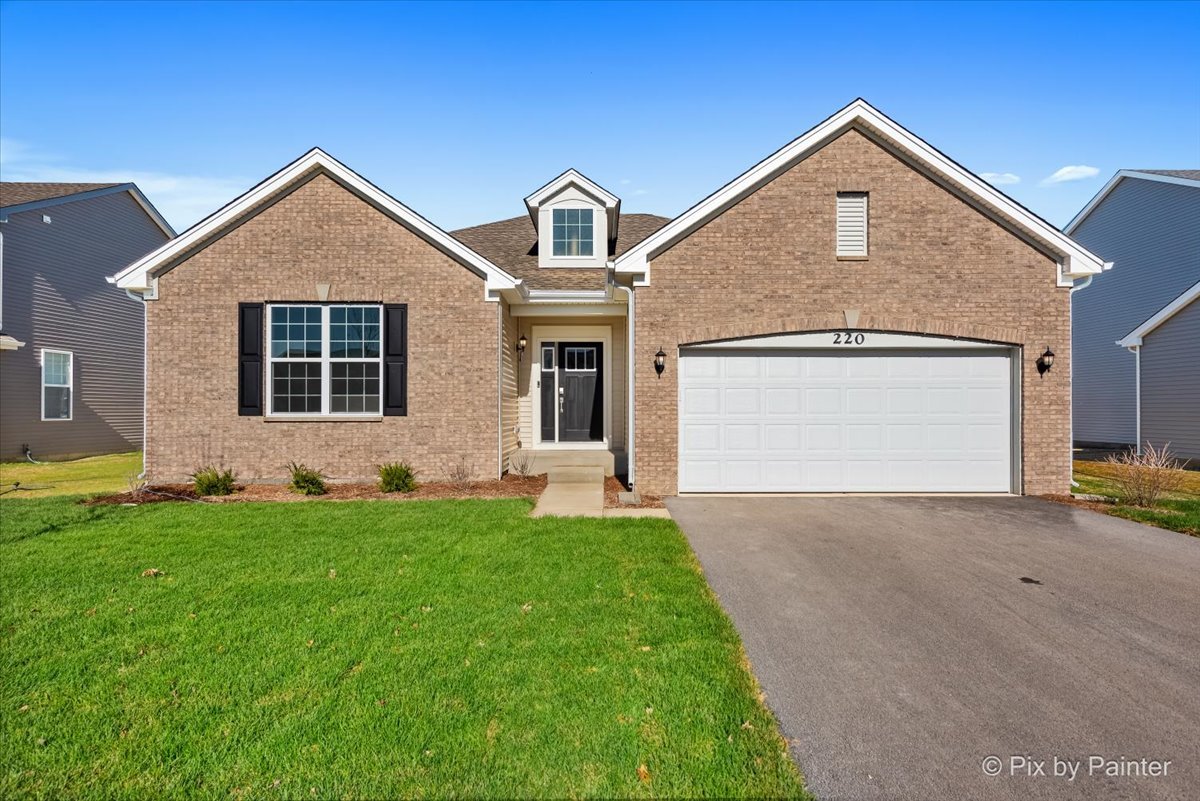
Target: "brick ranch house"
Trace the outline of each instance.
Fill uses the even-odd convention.
[[[1099,258],[866,103],[858,99],[673,219],[620,212],[620,199],[572,169],[525,197],[527,215],[453,232],[440,229],[319,149],[312,151],[110,280],[147,299],[146,470],[153,481],[178,480],[203,464],[225,464],[245,479],[281,479],[290,459],[322,467],[334,478],[372,479],[377,464],[403,458],[431,478],[460,462],[489,478],[530,460],[537,471],[556,464],[600,463],[644,492],[1066,492],[1071,476],[1070,306],[1073,282],[1106,268]]]

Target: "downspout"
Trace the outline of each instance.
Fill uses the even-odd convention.
[[[634,488],[635,474],[634,430],[635,399],[635,308],[633,288],[614,283],[614,289],[624,291],[627,297],[626,339],[627,351],[626,357],[627,379],[627,408],[626,427],[627,481],[631,492]]]
[[[147,472],[147,439],[148,435],[147,422],[147,402],[148,394],[147,390],[149,377],[148,372],[148,347],[147,302],[145,296],[126,288],[125,293],[131,298],[140,302],[143,309],[143,435],[142,451],[143,455],[142,471],[137,475],[137,479],[145,479]]]
[[[498,426],[497,479],[501,479],[504,471],[504,432],[503,409],[503,394],[504,376],[503,367],[506,344],[504,334],[504,317],[503,300],[499,300],[497,304],[498,344],[497,379],[497,420]]]
[[[1140,379],[1141,375],[1140,362],[1141,345],[1128,347],[1135,354],[1135,397],[1136,451],[1137,455],[1141,455],[1143,450],[1141,432],[1141,396]]]
[[[1069,379],[1071,394],[1070,403],[1069,444],[1069,462],[1072,466],[1072,478],[1070,483],[1072,487],[1081,486],[1073,478],[1074,432],[1074,406],[1073,402],[1074,384],[1073,374],[1074,370],[1074,350],[1072,346],[1069,362]],[[1081,283],[1073,285],[1070,290],[1069,303],[1069,335],[1073,343],[1073,297],[1076,292],[1085,289],[1091,285],[1094,275],[1089,273]]]

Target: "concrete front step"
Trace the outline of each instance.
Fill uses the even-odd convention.
[[[606,475],[623,474],[626,468],[625,452],[621,450],[587,449],[546,449],[542,450],[520,449],[510,457],[510,465],[525,461],[528,474],[536,475],[548,473],[555,467],[592,466],[600,466]]]
[[[594,484],[602,488],[606,473],[603,467],[598,465],[563,465],[548,468],[548,483],[554,484],[561,483],[571,483]]]

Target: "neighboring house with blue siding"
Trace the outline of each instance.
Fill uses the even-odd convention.
[[[1138,397],[1138,442],[1160,446],[1167,444],[1175,455],[1200,465],[1200,299],[1200,280],[1118,343],[1135,354]]]
[[[1149,334],[1146,342],[1164,341],[1153,358],[1149,343],[1141,357],[1155,361],[1153,366],[1142,364],[1143,386],[1138,390],[1138,355],[1118,343],[1174,303],[1200,280],[1200,170],[1122,170],[1086,205],[1064,230],[1069,236],[1116,267],[1093,278],[1090,286],[1073,294],[1072,320],[1073,362],[1073,434],[1076,444],[1129,446],[1138,441],[1139,405],[1144,416],[1155,408],[1156,422],[1168,419],[1159,415],[1163,405],[1175,406],[1170,396],[1184,397],[1188,381],[1199,381],[1200,341],[1194,339],[1166,347],[1167,336],[1188,322],[1190,314]],[[1184,437],[1164,435],[1181,429],[1194,435],[1200,427],[1200,404],[1168,413],[1172,427],[1144,426],[1141,441],[1161,445],[1170,439],[1173,449],[1182,454]],[[1160,356],[1170,364],[1159,365]]]
[[[0,460],[24,459],[27,452],[35,459],[58,459],[134,450],[142,448],[144,369],[144,302],[107,282],[105,277],[174,237],[174,231],[134,184],[4,183],[0,183]]]

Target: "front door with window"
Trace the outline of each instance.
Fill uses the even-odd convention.
[[[584,342],[550,341],[541,343],[539,384],[541,412],[541,442],[546,443],[601,442],[604,438],[603,378],[603,344],[599,342]]]

